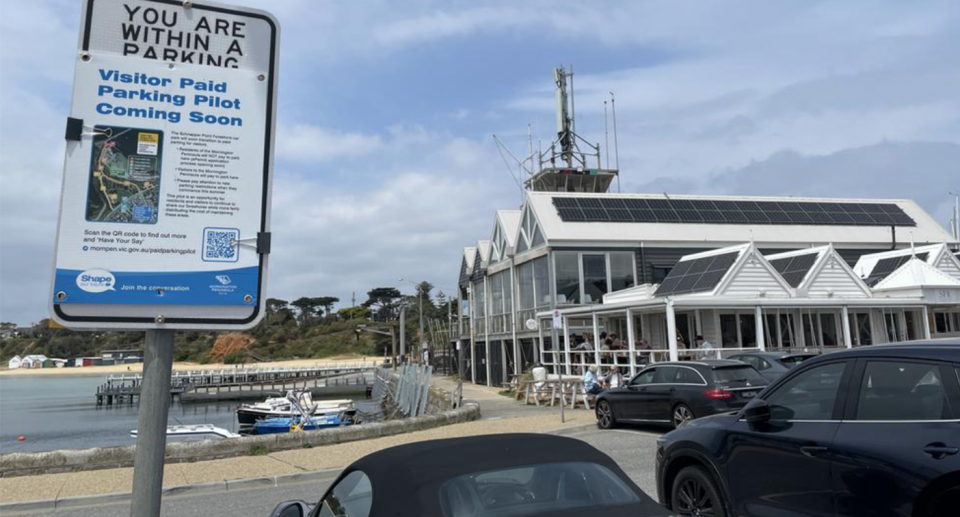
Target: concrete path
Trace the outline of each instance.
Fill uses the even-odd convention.
[[[561,423],[559,408],[527,406],[500,394],[498,389],[464,384],[464,399],[477,401],[481,406],[482,420],[401,435],[313,448],[278,452],[265,455],[166,465],[163,485],[168,488],[208,483],[222,483],[224,487],[232,481],[256,478],[272,478],[345,466],[365,455],[392,446],[419,441],[464,436],[520,432],[548,432],[590,425],[595,422],[593,414],[582,409],[565,411],[566,422]],[[0,478],[0,503],[8,503],[41,500],[55,500],[100,494],[131,492],[133,468],[120,468],[94,471],[5,478]],[[434,383],[442,389],[451,390],[457,386],[452,379],[440,377]]]

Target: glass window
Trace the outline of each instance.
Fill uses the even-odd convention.
[[[611,285],[610,288],[611,292],[629,288],[635,286],[634,252],[610,252]]]
[[[755,356],[747,355],[743,355],[739,356],[736,356],[734,359],[748,364],[759,370],[759,358]]]
[[[635,377],[631,380],[630,385],[637,385],[652,384],[658,368],[650,368],[652,369],[645,370],[641,372]]]
[[[681,367],[676,367],[676,374],[673,382],[679,384],[686,384],[705,385],[705,381],[696,371],[691,368]]]
[[[677,372],[680,368],[667,366],[657,368],[657,373],[654,379],[654,384],[665,384],[672,383],[676,382]]]
[[[895,342],[900,341],[900,322],[897,314],[887,313],[884,316],[887,339],[888,342]]]
[[[576,508],[607,508],[638,503],[639,499],[624,481],[604,466],[587,462],[566,462],[507,468],[480,473],[460,475],[445,482],[439,488],[440,504],[444,517],[471,517],[501,515],[515,517],[523,517],[533,515],[548,515]]]
[[[934,364],[917,363],[894,361],[869,361],[865,367],[859,393],[856,420],[900,421],[905,420],[936,420],[948,418],[948,405],[938,366]]]
[[[556,284],[556,289],[558,300],[558,304],[567,303],[580,303],[580,283],[578,257],[577,252],[555,252]]]
[[[603,295],[607,294],[607,255],[598,255],[583,253],[583,299],[584,303],[599,303],[603,301]]]
[[[855,338],[858,346],[869,345],[873,345],[872,332],[870,321],[870,317],[868,313],[858,313],[850,316],[855,320],[853,325]]]
[[[361,471],[355,471],[342,478],[321,502],[319,517],[365,517],[369,516],[372,503],[372,487],[368,476]]]
[[[531,309],[535,307],[534,289],[533,282],[533,266],[532,262],[527,262],[520,265],[518,269],[519,273],[520,305],[521,309]]]
[[[798,365],[805,360],[815,356],[813,355],[794,355],[790,356],[786,356],[780,359],[779,363],[789,369],[794,367]]]
[[[503,273],[503,288],[504,310],[505,313],[509,314],[513,312],[513,301],[511,272],[508,270]]]
[[[501,272],[490,277],[490,301],[491,303],[489,313],[493,315],[503,314],[503,275]]]
[[[480,281],[474,284],[474,299],[477,303],[476,304],[476,316],[482,319],[485,315],[485,306],[486,306],[484,282]]]
[[[542,233],[538,224],[534,230],[531,247],[537,247],[545,243]]]
[[[741,340],[740,347],[757,347],[756,332],[756,318],[754,314],[739,314],[740,338]]]
[[[766,386],[768,383],[764,377],[753,367],[749,365],[744,365],[740,366],[727,366],[713,369],[713,375],[715,383],[720,387],[725,388],[737,388]]]
[[[906,334],[907,340],[914,340],[918,339],[918,335],[917,328],[916,319],[914,311],[908,311],[910,310],[904,312]]]
[[[829,347],[837,346],[838,342],[837,321],[837,317],[832,313],[823,313],[818,316],[820,316],[822,345]]]
[[[721,346],[724,348],[735,348],[739,346],[738,341],[737,316],[733,314],[721,314],[720,317],[721,339]]]
[[[934,313],[935,327],[935,331],[938,333],[944,333],[948,332],[947,327],[947,314],[943,313]]]
[[[773,393],[767,400],[771,410],[771,419],[780,421],[791,420],[833,420],[834,408],[841,379],[846,367],[846,362],[841,362],[814,367],[789,380]]]
[[[551,302],[551,298],[547,257],[541,257],[533,261],[534,280],[536,297],[536,307],[550,306]]]
[[[780,334],[780,346],[787,347],[793,346],[794,343],[795,329],[794,325],[795,321],[793,315],[786,315],[782,314],[779,316]]]

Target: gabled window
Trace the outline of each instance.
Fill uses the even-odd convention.
[[[537,220],[528,206],[524,207],[517,244],[517,253],[519,253],[545,244],[545,239],[540,228]]]

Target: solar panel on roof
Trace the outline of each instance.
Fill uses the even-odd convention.
[[[657,296],[662,296],[697,292],[710,291],[716,287],[733,264],[740,252],[730,252],[724,254],[716,255],[679,262],[660,285],[655,294]]]
[[[628,222],[739,224],[887,226],[916,226],[916,222],[897,205],[892,203],[848,203],[781,201],[746,201],[694,199],[648,199],[605,197],[557,197],[552,198],[562,220],[566,221],[605,222],[613,221]],[[624,212],[611,214],[614,209]]]
[[[771,264],[786,281],[794,288],[798,287],[808,273],[815,262],[818,255],[815,252],[802,255],[773,260],[770,261]]]
[[[876,285],[881,281],[901,267],[914,257],[913,255],[905,255],[903,256],[893,257],[881,259],[877,261],[873,268],[864,281],[868,286],[872,287]],[[928,252],[923,252],[915,255],[919,260],[926,261],[928,256]]]

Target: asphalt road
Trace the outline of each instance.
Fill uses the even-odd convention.
[[[300,499],[315,502],[321,497],[330,482],[312,482],[301,484],[267,488],[165,498],[162,507],[163,517],[267,517],[278,503],[285,500]],[[655,429],[633,428],[602,431],[591,426],[569,430],[561,434],[585,441],[614,458],[637,485],[656,500],[656,491],[654,475],[655,441],[661,432]],[[129,503],[59,510],[54,512],[10,514],[15,515],[36,515],[40,517],[129,517]]]

